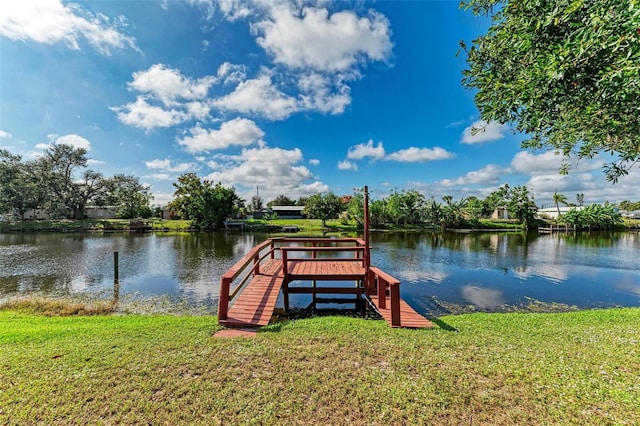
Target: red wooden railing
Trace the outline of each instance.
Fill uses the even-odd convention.
[[[275,239],[268,239],[256,246],[233,266],[222,276],[219,294],[218,315],[219,320],[226,320],[228,316],[229,303],[238,293],[243,286],[248,282],[250,277],[260,273],[260,262],[268,256],[272,259],[275,257]],[[247,270],[242,280],[236,287],[233,293],[230,295],[231,286],[232,282],[242,274],[251,264],[251,270]],[[260,254],[267,248],[269,250],[264,254]]]
[[[388,290],[391,315],[391,324],[398,327],[401,325],[400,308],[400,281],[376,267],[371,267],[369,270],[371,282],[370,290],[375,289],[378,291],[376,296],[379,308],[386,309],[387,299],[387,292]]]

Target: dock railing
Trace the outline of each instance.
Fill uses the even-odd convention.
[[[370,278],[370,284],[369,291],[376,290],[376,296],[379,309],[387,309],[387,291],[389,294],[389,300],[391,315],[391,325],[395,327],[401,327],[400,304],[400,281],[376,267],[371,267],[369,270]],[[373,297],[370,292],[370,297]]]
[[[286,284],[289,261],[301,260],[313,262],[327,260],[317,255],[325,253],[353,252],[356,260],[361,261],[365,271],[363,292],[369,297],[376,297],[378,308],[391,310],[391,326],[401,326],[400,291],[400,281],[376,267],[370,267],[370,255],[367,251],[363,240],[356,238],[286,238],[282,237],[268,239],[256,246],[222,276],[220,288],[218,311],[218,318],[225,321],[228,317],[229,304],[252,277],[260,273],[260,264],[266,259],[276,259],[276,252],[281,251],[282,269]],[[310,253],[312,257],[296,258],[290,257],[290,253],[295,252]],[[354,257],[338,258],[332,257],[331,261],[353,261]],[[239,282],[231,292],[232,283]]]
[[[342,238],[338,239],[324,238],[288,238],[277,240],[277,242],[290,243],[302,243],[311,245],[282,245],[279,247],[283,264],[283,273],[286,278],[289,272],[288,265],[289,261],[297,261],[301,260],[314,262],[327,260],[324,258],[318,258],[318,254],[323,253],[336,253],[353,252],[356,256],[349,258],[332,258],[331,261],[346,261],[351,262],[355,260],[361,261],[364,268],[367,267],[368,254],[366,252],[363,240],[355,238]],[[291,257],[290,253],[294,252],[305,253],[311,253],[311,258],[307,257],[302,258],[298,257]],[[345,244],[354,244],[352,245],[343,245]]]
[[[228,317],[229,304],[240,291],[247,282],[255,275],[259,274],[260,270],[260,263],[268,257],[274,260],[275,256],[275,239],[268,239],[256,246],[233,266],[222,276],[220,285],[218,309],[218,316],[219,320],[226,320]],[[231,294],[231,285],[244,271],[244,276]],[[247,269],[250,265],[251,269]]]

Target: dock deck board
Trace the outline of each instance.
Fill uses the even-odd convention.
[[[284,277],[282,273],[282,262],[279,260],[270,260],[261,266],[260,274],[255,275],[239,295],[237,300],[229,310],[228,318],[220,321],[220,324],[231,327],[250,327],[263,326],[268,324],[274,311],[278,296],[284,281]]]
[[[400,327],[407,328],[431,328],[435,326],[433,323],[418,313],[403,300],[401,298],[400,303]],[[378,311],[388,324],[391,325],[391,313],[390,304],[388,300],[384,309],[380,308],[376,296],[374,296],[371,301],[375,306]]]
[[[308,280],[331,281],[338,281],[363,280],[365,275],[365,269],[362,265],[362,261],[334,261],[330,260],[316,261],[294,260],[288,260],[288,274],[292,280]]]

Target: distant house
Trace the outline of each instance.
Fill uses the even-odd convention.
[[[633,211],[629,211],[621,212],[621,216],[627,218],[640,218],[640,210],[635,210]]]
[[[278,217],[282,219],[302,219],[306,216],[303,214],[304,206],[272,206],[271,209],[272,212],[278,214]]]
[[[118,206],[85,206],[85,219],[111,219],[116,218],[116,215],[119,208]],[[42,208],[37,208],[35,209],[30,209],[25,212],[23,216],[23,220],[47,220],[51,219],[50,215]],[[68,214],[71,211],[67,209]]]
[[[86,206],[85,209],[85,217],[89,219],[115,219],[119,208],[118,206]]]
[[[271,212],[269,208],[263,208],[261,209],[247,214],[247,218],[252,219],[261,219],[267,214]]]
[[[503,206],[499,207],[496,207],[491,216],[492,219],[509,219],[509,215],[507,207]]]
[[[34,209],[30,209],[26,211],[25,212],[22,218],[25,220],[46,220],[50,219],[49,215],[45,210],[38,208]]]
[[[558,209],[561,215],[563,215],[574,209],[579,211],[583,209],[583,206],[561,206],[557,208],[555,207],[544,208],[542,209],[538,209],[537,213],[537,217],[544,219],[558,219]]]
[[[277,214],[279,219],[302,219],[306,216],[303,214],[304,206],[273,206],[269,208],[263,208],[257,211],[247,214],[248,218],[257,219],[262,219],[265,215],[273,213]]]

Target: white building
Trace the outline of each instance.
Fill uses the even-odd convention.
[[[557,208],[555,207],[546,208],[542,209],[538,209],[537,214],[538,217],[544,219],[558,219],[558,210],[560,213],[560,215],[566,214],[573,209],[578,210],[582,210],[584,206],[561,206]]]

